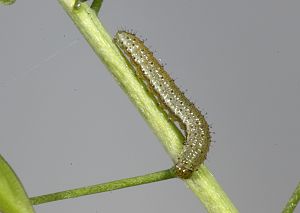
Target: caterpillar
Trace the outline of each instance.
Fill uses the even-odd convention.
[[[145,46],[143,41],[134,34],[126,31],[118,31],[113,40],[117,46],[128,58],[134,67],[137,75],[142,80],[158,101],[160,105],[164,106],[164,110],[169,114],[174,121],[177,121],[185,134],[185,140],[183,148],[174,167],[176,175],[182,179],[186,179],[190,178],[192,174],[206,158],[211,141],[209,126],[205,118],[195,106],[180,90],[156,58],[154,57],[152,52]]]

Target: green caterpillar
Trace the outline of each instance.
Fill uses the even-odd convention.
[[[171,116],[175,121],[179,122],[180,126],[184,131],[186,140],[184,144],[183,149],[178,158],[175,168],[176,175],[181,178],[185,179],[190,178],[192,174],[206,158],[211,141],[209,127],[205,118],[192,102],[189,101],[176,85],[173,80],[164,69],[163,67],[153,55],[153,54],[135,34],[124,31],[118,31],[114,39],[115,44],[124,52],[130,60],[133,66],[135,67],[137,75],[144,81],[150,91],[152,91],[157,99],[164,108]]]

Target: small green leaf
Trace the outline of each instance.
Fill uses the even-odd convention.
[[[0,0],[0,4],[9,5],[13,4],[14,2],[15,4],[15,0]]]
[[[1,155],[0,156],[0,212],[5,213],[34,213],[34,210],[22,185],[18,178],[12,169]]]

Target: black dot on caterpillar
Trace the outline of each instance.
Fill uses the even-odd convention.
[[[160,106],[164,106],[164,110],[168,112],[174,120],[178,121],[180,126],[185,133],[185,141],[181,152],[175,166],[175,172],[178,177],[185,179],[190,178],[192,174],[203,162],[206,158],[211,141],[211,139],[209,127],[205,118],[201,113],[189,99],[185,97],[184,93],[178,88],[174,81],[164,69],[157,59],[154,57],[152,52],[145,46],[143,41],[134,34],[126,31],[118,31],[114,39],[115,43],[122,52],[127,56],[134,67],[139,77],[141,77],[147,87],[157,99]]]

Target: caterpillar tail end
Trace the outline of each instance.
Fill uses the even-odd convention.
[[[185,166],[181,164],[183,163],[178,162],[175,166],[175,172],[176,176],[182,179],[188,179],[192,176],[193,172],[193,171],[184,167]]]

